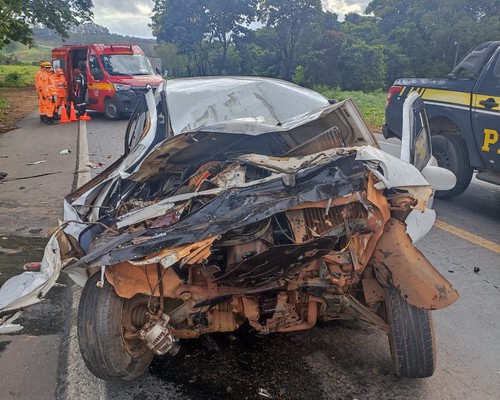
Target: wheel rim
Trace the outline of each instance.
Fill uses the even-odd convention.
[[[450,169],[450,161],[449,157],[447,153],[441,150],[439,150],[434,152],[434,155],[438,163],[438,166],[448,169]]]
[[[114,118],[117,116],[118,112],[118,110],[115,104],[111,102],[108,102],[106,105],[106,112],[109,117]]]

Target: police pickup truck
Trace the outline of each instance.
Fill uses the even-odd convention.
[[[457,183],[451,190],[437,192],[435,197],[448,198],[461,194],[469,185],[474,170],[478,171],[476,178],[500,186],[500,41],[485,42],[476,48],[458,64],[446,79],[419,78],[404,78],[396,80],[389,91],[386,113],[386,123],[383,128],[384,138],[401,137],[402,127],[402,109],[404,101],[411,92],[416,91],[424,101],[432,137],[432,151],[440,166],[449,169],[456,175]]]

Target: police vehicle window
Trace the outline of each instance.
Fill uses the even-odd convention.
[[[493,72],[494,76],[498,79],[500,79],[500,56],[497,56],[497,58],[495,66],[493,70]]]
[[[102,78],[102,71],[97,59],[95,56],[89,56],[88,61],[89,61],[90,73],[92,74],[93,78],[97,80],[101,80]]]

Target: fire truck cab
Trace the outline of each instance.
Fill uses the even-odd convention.
[[[131,44],[91,44],[87,45],[72,45],[54,48],[52,52],[52,63],[54,67],[63,69],[68,86],[68,101],[75,101],[75,83],[80,69],[87,80],[87,110],[92,110],[104,113],[106,117],[113,120],[118,119],[123,115],[128,115],[132,113],[138,100],[139,96],[151,89],[155,90],[162,81],[162,77],[154,71],[148,59],[139,46]]]

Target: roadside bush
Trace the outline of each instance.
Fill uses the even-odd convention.
[[[7,87],[18,87],[22,85],[22,76],[20,73],[16,72],[12,72],[12,73],[7,74],[4,79],[4,85]]]
[[[23,87],[35,84],[34,83],[34,76],[38,68],[37,66],[28,66],[6,65],[0,65],[0,87]]]

